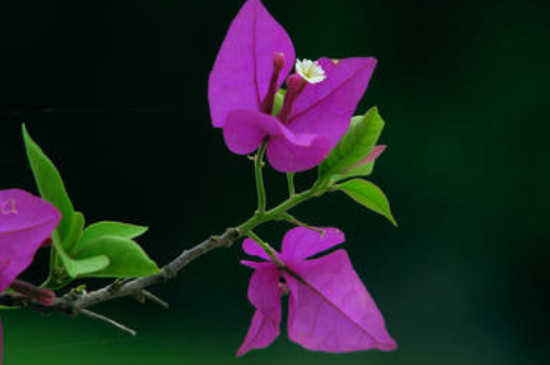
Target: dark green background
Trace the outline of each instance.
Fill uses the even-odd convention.
[[[380,62],[358,112],[376,104],[387,122],[382,141],[389,145],[372,178],[388,195],[400,227],[396,229],[380,217],[353,204],[340,192],[298,208],[294,214],[316,225],[334,225],[347,232],[347,246],[357,270],[384,313],[389,329],[401,347],[393,353],[369,352],[338,356],[307,352],[290,343],[284,334],[273,346],[235,361],[234,355],[245,334],[253,310],[245,296],[250,271],[237,263],[243,255],[238,247],[214,253],[191,265],[177,280],[154,290],[173,305],[168,311],[126,299],[96,308],[139,330],[139,337],[132,339],[105,324],[58,315],[48,318],[25,312],[2,312],[5,334],[5,364],[301,364],[306,360],[321,364],[540,364],[548,362],[548,284],[549,236],[546,218],[549,200],[548,151],[550,32],[548,1],[437,1],[321,0],[265,1],[268,8],[290,33],[299,57],[375,55]],[[206,95],[207,77],[226,30],[242,1],[66,1],[6,0],[0,6],[0,188],[19,186],[35,192],[23,151],[19,129],[22,121],[60,168],[76,205],[92,221],[106,218],[146,224],[152,228],[141,243],[161,265],[181,250],[248,217],[255,207],[252,168],[248,159],[229,153],[218,130],[211,128]],[[267,182],[271,204],[285,198],[285,178],[270,172]],[[44,252],[25,277],[38,281],[44,271]],[[269,226],[261,233],[276,245],[285,227]],[[298,177],[300,186],[306,186],[314,174]]]

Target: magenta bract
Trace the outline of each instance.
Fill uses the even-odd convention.
[[[385,145],[378,145],[373,147],[371,151],[361,160],[354,165],[349,168],[345,171],[343,172],[347,172],[354,169],[355,168],[365,165],[376,160],[385,150],[387,146]]]
[[[352,58],[336,60],[322,58],[315,63],[324,73],[324,81],[309,81],[296,74],[291,75],[287,81],[287,88],[283,108],[277,117],[272,115],[274,95],[294,66],[295,54],[293,44],[286,32],[267,11],[259,0],[248,0],[232,22],[209,77],[208,93],[212,122],[215,127],[223,128],[225,142],[231,151],[238,154],[248,154],[256,150],[267,139],[267,159],[276,170],[286,172],[307,170],[319,164],[345,133],[358,103],[365,91],[376,64],[375,58]]]
[[[0,190],[0,292],[4,291],[18,275],[30,265],[38,248],[49,239],[53,231],[61,219],[61,215],[53,205],[22,190],[16,189]]]
[[[49,203],[24,191],[17,189],[0,190],[0,293],[7,289],[18,275],[26,269],[31,263],[37,250],[48,240],[61,219],[61,215],[57,209]],[[2,356],[2,331],[0,326],[0,364]]]
[[[388,351],[396,348],[396,343],[386,330],[383,317],[355,271],[345,250],[339,250],[317,259],[307,259],[312,256],[336,246],[344,241],[344,234],[336,228],[324,228],[324,235],[303,227],[298,227],[291,230],[285,235],[282,246],[282,252],[276,254],[285,267],[281,268],[271,261],[267,255],[255,241],[248,239],[243,243],[243,249],[246,253],[263,258],[266,262],[242,261],[243,264],[255,269],[248,288],[248,298],[256,309],[246,337],[237,354],[241,356],[252,349],[257,349],[269,346],[279,334],[281,315],[281,295],[289,292],[288,327],[288,335],[291,340],[310,350],[332,352],[336,353],[374,349]]]

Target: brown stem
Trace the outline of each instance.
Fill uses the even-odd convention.
[[[0,294],[0,305],[12,306],[25,308],[46,314],[54,312],[61,312],[72,315],[80,314],[90,316],[90,312],[87,308],[116,298],[137,296],[144,293],[150,300],[154,300],[145,289],[150,286],[163,283],[174,278],[183,268],[196,259],[215,249],[223,247],[230,247],[232,243],[242,236],[241,232],[237,229],[229,228],[220,236],[212,236],[201,243],[183,252],[163,268],[160,273],[140,278],[121,282],[119,281],[97,290],[86,293],[79,293],[72,291],[54,300],[51,306],[36,300],[36,296],[23,295],[16,293],[6,293]],[[19,289],[15,291],[30,289],[33,294],[37,288],[40,293],[44,290],[27,283],[21,285],[21,281],[15,281],[15,286]],[[101,319],[109,323],[113,324],[118,322],[93,312],[94,318]]]

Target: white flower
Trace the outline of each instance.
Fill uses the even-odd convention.
[[[312,61],[304,58],[301,62],[298,58],[295,67],[298,74],[306,81],[311,84],[315,84],[321,82],[326,79],[326,75],[324,70],[318,63],[317,61]]]

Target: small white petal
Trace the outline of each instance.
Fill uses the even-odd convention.
[[[297,59],[295,68],[298,74],[309,83],[312,84],[318,83],[323,81],[327,78],[324,70],[318,63],[317,61],[313,61],[306,59],[301,60]]]

